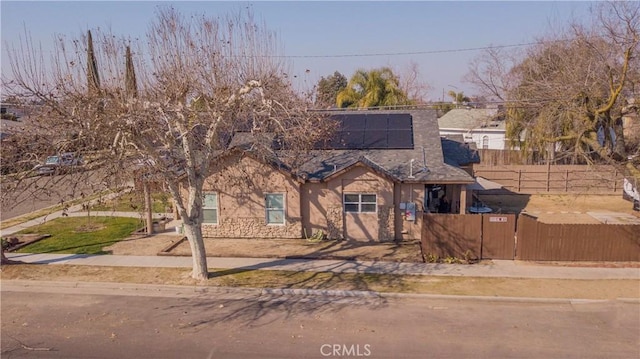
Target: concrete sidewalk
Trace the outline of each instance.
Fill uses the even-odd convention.
[[[212,269],[255,270],[276,270],[344,273],[369,273],[403,275],[458,276],[479,277],[534,278],[571,279],[640,279],[640,268],[620,268],[568,267],[536,264],[506,260],[494,260],[487,264],[439,264],[371,261],[321,260],[266,258],[242,258],[208,257],[208,265]],[[7,258],[33,264],[109,266],[124,267],[145,267],[192,268],[192,257],[100,255],[57,254],[41,254],[7,253]]]

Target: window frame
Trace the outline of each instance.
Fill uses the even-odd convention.
[[[219,208],[219,196],[217,192],[204,192],[203,195],[202,209],[203,211],[203,222],[201,222],[205,225],[218,225],[219,223],[219,215],[220,217]],[[207,210],[215,210],[215,222],[207,222],[204,216],[204,212]],[[206,196],[208,196],[209,195],[214,195],[215,197],[215,207],[212,207],[206,206]]]
[[[378,195],[375,193],[343,193],[343,212],[347,213],[376,214],[378,209],[377,201]],[[355,195],[359,196],[357,202],[351,201],[347,201],[347,196],[353,196]],[[373,202],[369,201],[363,201],[363,196],[374,196],[375,200]],[[375,209],[371,210],[363,210],[363,205],[373,205]],[[357,211],[347,210],[348,205],[350,206],[357,205]]]
[[[286,225],[286,197],[285,193],[266,193],[264,197],[265,203],[264,201],[265,213],[265,221],[266,225],[270,225],[281,226]],[[278,208],[274,207],[272,208],[267,206],[268,202],[268,196],[282,196],[282,208]],[[276,211],[282,211],[282,222],[269,222],[269,214]]]
[[[484,135],[482,138],[482,149],[488,149],[489,147],[489,137],[488,135]]]

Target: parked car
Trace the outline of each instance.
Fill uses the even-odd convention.
[[[35,172],[39,175],[50,175],[67,173],[74,168],[76,168],[83,165],[83,161],[81,156],[78,156],[74,153],[63,153],[61,154],[47,157],[47,158],[44,164],[39,165],[34,168]]]

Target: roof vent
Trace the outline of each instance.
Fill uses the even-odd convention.
[[[412,159],[410,161],[410,173],[408,177],[410,179],[416,178],[413,175],[413,162],[416,160]]]

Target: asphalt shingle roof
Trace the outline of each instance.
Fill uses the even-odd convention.
[[[463,129],[467,130],[496,129],[505,130],[505,121],[499,117],[498,109],[453,109],[438,119],[438,124],[440,129]]]
[[[476,148],[475,143],[465,143],[463,135],[449,135],[441,137],[441,141],[444,157],[444,162],[455,166],[464,166],[473,163],[480,163],[480,158]]]
[[[435,110],[398,110],[394,111],[381,111],[376,113],[408,113],[412,116],[414,143],[413,149],[385,149],[363,150],[316,150],[311,153],[311,157],[300,169],[300,174],[310,180],[322,181],[337,171],[342,170],[359,162],[387,175],[400,182],[431,182],[444,183],[449,182],[468,183],[473,182],[473,178],[463,170],[453,165],[445,163],[436,114]],[[361,115],[371,111],[341,111],[332,113],[344,115]]]

